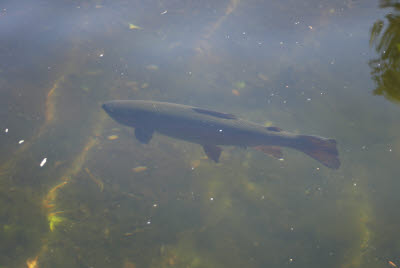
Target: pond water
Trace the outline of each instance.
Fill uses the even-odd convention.
[[[399,163],[400,157],[400,9],[396,1],[326,0],[281,1],[239,0],[202,1],[162,0],[153,1],[123,0],[50,1],[38,0],[2,0],[0,7],[0,268],[17,267],[194,267],[343,267],[400,267]],[[149,144],[142,144],[134,138],[134,130],[116,123],[100,108],[103,102],[114,99],[153,100],[185,104],[232,114],[265,126],[276,126],[290,132],[334,138],[337,142],[341,165],[339,169],[329,169],[299,151],[283,148],[284,162],[251,148],[224,146],[219,163],[208,160],[201,146],[155,133]]]

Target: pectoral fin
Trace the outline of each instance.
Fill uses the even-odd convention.
[[[209,159],[211,159],[217,163],[219,162],[219,158],[221,154],[222,150],[221,148],[215,145],[203,145],[203,147],[204,151]]]
[[[143,143],[144,144],[148,144],[151,139],[154,132],[154,130],[153,129],[139,128],[135,128],[135,136],[139,142]]]

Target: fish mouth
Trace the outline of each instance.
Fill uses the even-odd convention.
[[[111,107],[110,102],[106,102],[102,104],[102,106],[103,110],[104,110],[109,114],[110,114],[114,111],[113,110]]]

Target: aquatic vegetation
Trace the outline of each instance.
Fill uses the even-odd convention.
[[[101,179],[100,179],[93,175],[89,169],[87,168],[85,168],[86,173],[88,174],[90,179],[99,187],[100,192],[103,192],[104,188],[104,184]]]
[[[246,87],[246,83],[243,81],[239,81],[234,84],[236,88],[237,87],[238,89],[242,89]]]
[[[49,227],[50,231],[54,231],[56,226],[63,222],[65,219],[57,215],[64,212],[51,212],[53,213],[49,213],[48,216]]]
[[[372,70],[371,73],[373,79],[378,87],[374,90],[374,94],[383,96],[389,100],[399,102],[400,100],[400,51],[399,47],[400,43],[400,8],[397,1],[385,0],[380,1],[380,8],[390,8],[393,10],[386,15],[386,21],[381,20],[377,20],[373,25],[370,32],[370,45],[375,47],[376,50],[379,55],[379,58],[370,61],[369,64]]]
[[[38,266],[38,256],[37,256],[33,259],[28,259],[26,262],[27,267],[30,268],[37,268]]]

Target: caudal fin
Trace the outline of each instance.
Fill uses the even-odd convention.
[[[300,136],[301,143],[298,149],[321,163],[326,166],[333,169],[338,169],[340,166],[340,161],[338,157],[338,152],[336,146],[336,141],[333,139],[328,139],[320,137],[314,136],[309,136],[303,135],[305,136]]]

